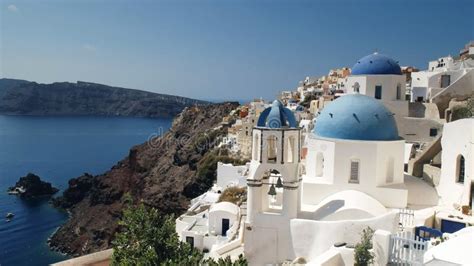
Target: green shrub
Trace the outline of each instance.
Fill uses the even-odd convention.
[[[241,255],[240,254],[237,260],[232,262],[231,258],[228,256],[225,258],[219,258],[217,261],[212,259],[212,258],[205,260],[204,260],[202,264],[210,266],[247,266],[248,264],[247,260]]]
[[[113,248],[112,265],[196,265],[202,260],[203,256],[199,251],[191,247],[189,244],[179,241],[178,236],[175,230],[175,224],[173,216],[161,215],[156,209],[147,207],[142,204],[135,207],[129,207],[124,211],[122,219],[119,223],[121,227],[121,231],[117,234],[113,243]]]
[[[361,266],[365,266],[373,263],[374,259],[374,255],[372,251],[369,249],[372,249],[372,239],[374,232],[374,230],[369,227],[368,227],[362,231],[361,236],[361,240],[360,242],[356,244],[355,249],[354,257],[355,265]]]
[[[215,260],[211,258],[203,259],[203,253],[192,247],[187,243],[180,241],[175,230],[175,220],[172,216],[166,215],[162,215],[155,209],[141,204],[137,206],[130,205],[124,212],[120,223],[121,229],[112,243],[113,247],[112,265],[141,265],[145,266],[152,265],[194,265],[243,266],[247,265],[246,259],[241,255],[236,261],[232,262],[230,257],[223,259]]]

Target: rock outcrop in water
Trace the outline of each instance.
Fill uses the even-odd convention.
[[[176,96],[155,93],[137,90],[109,86],[87,82],[79,82],[75,83],[65,82],[60,82],[49,84],[42,84],[22,80],[8,79],[0,79],[0,114],[15,115],[83,115],[106,116],[152,117],[161,117],[166,118],[173,117],[179,113],[186,107],[206,103],[202,101]]]
[[[39,176],[38,176],[29,172],[26,176],[22,177],[16,182],[15,186],[8,189],[8,194],[16,194],[23,198],[32,198],[46,196],[50,196],[58,192],[58,189],[54,187],[50,183],[42,181]]]
[[[206,167],[210,165],[215,167],[216,163],[211,161],[221,157],[212,157],[219,153],[215,148],[218,139],[226,130],[221,125],[222,118],[227,115],[238,106],[236,102],[210,105],[191,107],[186,108],[174,121],[170,130],[161,137],[157,137],[146,143],[133,147],[126,158],[119,162],[110,170],[102,175],[94,176],[87,174],[69,181],[69,186],[64,192],[63,196],[51,201],[55,206],[68,209],[71,215],[69,220],[49,239],[50,246],[57,250],[77,256],[109,248],[114,235],[119,228],[117,222],[127,202],[131,199],[134,205],[142,202],[157,209],[163,213],[168,213],[180,214],[187,209],[190,199],[209,189],[214,177]]]

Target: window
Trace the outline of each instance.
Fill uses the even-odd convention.
[[[223,236],[227,236],[227,231],[229,230],[230,226],[230,221],[231,220],[223,218],[225,219],[222,219],[222,228],[221,235]]]
[[[399,100],[401,99],[401,85],[399,84],[397,84],[396,93],[396,99]]]
[[[437,136],[438,130],[437,128],[431,128],[430,131],[430,137],[434,137]]]
[[[449,86],[450,84],[450,75],[441,75],[440,83],[440,87],[443,88],[445,88]]]
[[[474,182],[471,182],[470,191],[469,206],[471,207],[471,211],[473,207],[474,195]]]
[[[266,191],[268,197],[265,205],[262,206],[264,211],[269,211],[275,213],[281,213],[283,206],[283,196],[284,192],[283,185],[284,180],[279,171],[273,169],[269,169],[266,173],[268,179],[268,183],[264,187],[264,191]]]
[[[465,171],[465,160],[464,156],[460,155],[459,154],[458,160],[457,167],[458,165],[457,177],[457,182],[460,183],[464,183]]]
[[[352,86],[354,90],[354,93],[359,93],[360,91],[360,86],[358,82],[355,82],[353,86]]]
[[[374,95],[376,99],[382,99],[382,86],[380,85],[376,85],[375,88],[375,95]]]
[[[349,183],[359,183],[359,160],[351,160],[350,169],[350,176]]]
[[[294,161],[294,155],[295,143],[295,139],[294,137],[290,137],[288,138],[287,153],[287,162],[289,163],[293,163]]]
[[[269,136],[267,139],[267,162],[270,163],[276,163],[277,159],[277,138],[274,136]]]
[[[194,237],[191,237],[187,236],[186,238],[186,242],[193,248],[194,248]]]

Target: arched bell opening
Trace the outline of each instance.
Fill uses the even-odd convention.
[[[284,193],[283,178],[281,174],[278,170],[272,169],[268,169],[264,174],[262,181],[264,195],[262,201],[263,199],[263,211],[274,212],[281,212],[283,208],[283,197]]]

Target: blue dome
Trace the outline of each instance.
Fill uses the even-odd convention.
[[[297,126],[296,120],[291,110],[285,108],[281,102],[275,99],[271,107],[265,109],[260,115],[257,125],[259,127],[279,128],[288,127],[296,128]]]
[[[381,141],[398,140],[399,137],[396,123],[392,113],[379,101],[371,97],[360,94],[352,94],[343,96],[326,106],[317,118],[314,130],[313,132],[318,136],[330,138],[354,140]]]
[[[396,61],[391,58],[387,56],[382,54],[375,53],[370,55],[369,55],[362,58],[354,65],[351,71],[351,75],[402,75],[401,69],[399,65]]]

